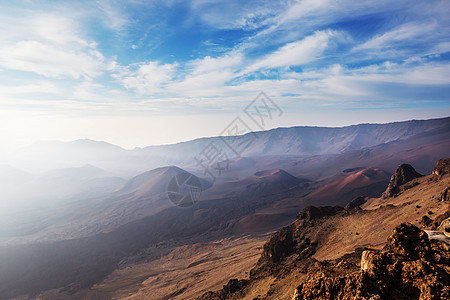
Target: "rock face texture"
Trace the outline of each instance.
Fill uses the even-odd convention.
[[[447,237],[450,237],[450,218],[447,218],[441,222],[441,224],[438,228],[438,230],[442,231]]]
[[[440,196],[440,201],[445,202],[450,202],[450,187],[446,187],[448,188],[444,189]]]
[[[357,209],[361,209],[360,206],[367,202],[367,197],[362,196],[358,196],[360,197],[357,197],[348,203],[344,208],[347,210]]]
[[[276,232],[264,246],[261,257],[246,279],[229,281],[220,291],[206,293],[201,299],[285,299],[289,294],[292,299],[394,299],[450,299],[450,240],[446,233],[450,235],[450,225],[442,222],[450,217],[450,206],[447,201],[450,175],[439,171],[442,176],[438,179],[433,175],[414,180],[422,176],[409,165],[400,165],[392,178],[385,195],[390,199],[358,197],[349,202],[346,206],[306,207],[297,216],[294,222]],[[421,225],[428,230],[423,231],[411,224],[402,222],[411,222]],[[423,218],[419,221],[419,210]]]
[[[215,299],[238,299],[243,297],[244,290],[248,285],[252,281],[274,275],[281,277],[290,272],[293,265],[299,264],[306,270],[313,265],[315,260],[310,257],[315,253],[317,246],[317,241],[308,237],[308,232],[315,229],[322,220],[335,215],[346,213],[343,207],[337,206],[327,206],[321,207],[307,206],[297,216],[295,220],[292,224],[277,231],[265,244],[260,258],[257,264],[250,272],[250,276],[249,280],[243,279],[239,280],[235,279],[230,280],[221,290],[208,292],[196,299],[208,300]]]
[[[298,286],[292,299],[395,299],[450,299],[450,254],[448,246],[438,241],[430,241],[426,233],[415,226],[408,223],[404,223],[394,229],[393,234],[388,238],[387,243],[381,251],[365,250],[362,255],[361,270],[354,272],[350,272],[344,276],[330,276],[330,269],[340,267],[336,266],[323,268],[311,273],[306,281]]]
[[[315,244],[303,236],[303,232],[304,228],[312,227],[314,220],[323,218],[327,216],[332,216],[344,210],[339,206],[332,206],[318,207],[310,206],[305,208],[298,214],[294,223],[289,226],[283,228],[274,234],[264,246],[263,253],[260,261],[268,260],[267,261],[275,263],[288,256],[294,253],[297,253],[305,257],[311,256],[315,251]]]
[[[397,168],[395,172],[391,178],[390,182],[386,190],[383,194],[383,198],[391,197],[397,194],[401,191],[402,186],[414,179],[418,178],[423,176],[414,169],[411,165],[407,164],[402,164]]]
[[[430,229],[435,230],[442,226],[443,221],[447,219],[450,219],[450,187],[446,187],[442,192],[440,196],[440,201],[446,203],[447,207],[447,211],[442,214],[437,216],[432,222],[430,226],[429,225]],[[450,229],[449,229],[448,233],[446,233],[450,235]]]
[[[433,170],[433,174],[435,177],[435,178],[439,179],[446,174],[450,174],[450,158],[445,158],[447,159],[440,159],[437,164]]]

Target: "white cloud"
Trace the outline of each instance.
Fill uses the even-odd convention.
[[[149,95],[160,92],[163,86],[171,81],[175,75],[175,72],[178,65],[177,63],[171,64],[161,64],[158,62],[149,62],[138,65],[138,70],[133,71],[128,68],[124,68],[116,77],[126,89],[136,89],[140,94]]]
[[[267,43],[281,42],[288,42],[291,36],[301,37],[315,30],[321,30],[341,20],[350,20],[364,15],[382,13],[389,11],[393,11],[411,6],[400,0],[395,2],[387,0],[380,0],[376,2],[369,0],[354,1],[350,0],[296,0],[292,1],[285,1],[286,5],[281,7],[280,11],[265,22],[270,25],[256,34],[256,36],[251,38],[254,42],[256,40],[261,40]]]
[[[21,85],[8,86],[0,85],[0,94],[3,96],[7,95],[26,94],[44,93],[47,94],[57,94],[61,92],[61,89],[56,85],[52,83],[43,81],[39,81],[39,82],[31,84]]]
[[[102,71],[102,66],[104,59],[101,53],[90,47],[84,51],[72,51],[63,49],[36,41],[21,41],[12,45],[0,48],[0,65],[8,69],[32,72],[48,77],[52,77],[56,78],[68,76],[77,79],[81,77],[97,77]]]
[[[431,54],[436,54],[436,53],[440,54],[443,53],[450,52],[450,42],[442,42],[432,47],[432,49],[430,51]]]
[[[66,47],[69,46],[76,49],[83,48],[90,45],[87,41],[80,37],[80,31],[78,23],[72,17],[52,14],[42,14],[44,15],[33,16],[28,22],[24,22],[28,34],[24,32],[21,33],[21,40],[36,40]]]
[[[225,91],[227,82],[236,77],[235,70],[240,68],[244,58],[241,53],[232,52],[225,55],[217,57],[213,57],[207,56],[201,59],[197,59],[187,62],[185,66],[184,71],[177,69],[178,64],[168,64],[162,65],[156,62],[149,62],[141,65],[136,71],[130,72],[128,67],[120,76],[122,84],[127,88],[135,88],[142,94],[150,95],[161,91],[162,87],[167,94],[185,97],[196,97],[217,96]],[[177,71],[179,76],[175,77]]]
[[[330,7],[330,0],[305,0],[303,1],[295,1],[292,5],[288,7],[284,13],[280,15],[280,23],[286,23],[291,21],[296,20],[312,15],[312,14],[323,13],[323,11],[326,7]]]
[[[102,116],[114,123],[114,115],[140,115],[158,113],[164,117],[168,115],[217,112],[222,109],[233,113],[242,109],[262,89],[281,103],[287,102],[299,111],[306,105],[316,109],[325,106],[350,108],[375,103],[381,106],[395,105],[410,86],[423,94],[439,94],[449,83],[450,69],[443,56],[439,59],[428,55],[448,52],[448,23],[445,12],[450,6],[445,1],[414,2],[381,0],[376,2],[345,0],[259,1],[195,0],[187,4],[194,12],[188,11],[179,23],[167,22],[166,16],[173,16],[171,10],[179,1],[155,5],[151,1],[137,0],[129,1],[126,5],[116,0],[106,0],[97,2],[65,3],[45,11],[50,5],[40,7],[40,11],[20,8],[20,15],[0,11],[0,79],[6,79],[0,87],[0,107],[31,112],[43,112],[77,118],[88,114],[93,117]],[[169,47],[173,36],[191,27],[198,32],[205,32],[201,46],[190,48],[191,43],[186,44],[185,55],[207,53],[198,59],[180,60],[182,56],[177,57],[179,63],[165,63],[171,53],[177,56],[180,52],[153,51],[162,43]],[[423,47],[405,47],[406,54],[394,56],[385,55],[373,56],[387,50],[401,51],[405,41],[422,43]],[[9,70],[25,71],[60,80],[43,79],[29,74],[7,77],[18,74]],[[393,61],[354,69],[347,67],[383,60]],[[347,38],[352,32],[357,40],[363,35],[361,45],[349,51],[356,44]],[[362,20],[370,26],[371,31],[353,26]],[[106,52],[119,57],[105,57],[98,50],[113,47]],[[99,38],[100,47],[91,39],[102,34],[109,36]],[[374,36],[372,30],[391,28]],[[233,29],[233,34],[228,35],[223,29]],[[293,66],[300,66],[302,71],[295,72]],[[329,30],[338,27],[349,32]],[[275,51],[268,53],[266,49],[275,46]],[[124,61],[129,61],[130,65],[118,65]],[[412,102],[420,97],[412,95]],[[226,53],[221,56],[215,57],[216,53]],[[406,20],[411,23],[400,24]]]
[[[213,58],[209,56],[207,56],[201,59],[197,59],[190,62],[189,64],[193,69],[192,74],[201,74],[213,72],[226,70],[230,70],[238,68],[242,65],[244,57],[241,53],[230,53],[225,55],[218,57]]]
[[[123,14],[123,10],[117,8],[121,4],[114,1],[109,0],[107,1],[97,1],[98,8],[105,14],[104,22],[107,26],[116,31],[122,30],[128,23],[127,17]]]
[[[213,28],[222,29],[231,29],[254,30],[266,25],[271,22],[271,18],[277,14],[285,6],[282,2],[274,1],[227,1],[214,1],[194,0],[189,3],[191,9],[199,19]]]
[[[168,86],[168,92],[175,92],[178,96],[191,97],[214,97],[223,96],[228,94],[228,88],[225,84],[236,76],[228,70],[217,70],[215,71],[206,73],[198,74],[191,74],[186,76],[183,80],[178,82],[174,82]]]
[[[402,65],[398,64],[390,64],[389,67],[383,66],[373,68],[371,72],[361,73],[356,76],[359,80],[369,82],[377,82],[396,83],[420,86],[421,85],[426,85],[430,86],[437,85],[446,85],[450,84],[450,64],[446,63],[425,63],[417,66],[411,67],[406,64]]]
[[[414,23],[407,23],[400,26],[394,29],[372,38],[364,43],[354,48],[354,50],[377,49],[385,48],[393,46],[397,42],[406,42],[410,41],[414,38],[416,43],[421,42],[417,39],[429,34],[432,34],[436,28],[437,24],[433,23],[420,24]]]
[[[330,37],[337,35],[335,31],[328,30],[326,31],[318,31],[311,35],[301,40],[287,44],[248,67],[245,72],[250,72],[265,68],[271,68],[295,66],[306,64],[316,60],[328,46]]]
[[[82,77],[91,78],[100,75],[104,70],[105,57],[97,50],[97,45],[94,41],[90,41],[82,36],[82,32],[78,13],[72,11],[64,12],[35,12],[24,10],[21,17],[0,14],[0,67],[7,69],[23,71],[35,73],[46,77],[57,78],[67,77],[77,79]]]

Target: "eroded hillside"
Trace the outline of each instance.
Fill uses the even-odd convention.
[[[431,229],[448,216],[449,206],[447,193],[450,185],[449,159],[440,161],[431,175],[419,176],[412,167],[402,165],[393,176],[384,197],[378,198],[359,198],[345,208],[337,206],[331,207],[308,207],[301,211],[292,224],[276,232],[264,246],[262,255],[255,267],[251,270],[249,279],[231,280],[219,291],[205,293],[200,299],[286,299],[292,296],[297,286],[296,295],[297,299],[346,299],[351,295],[341,292],[350,286],[363,283],[354,278],[360,271],[362,253],[373,253],[370,257],[398,256],[401,251],[397,248],[389,246],[394,238],[388,238],[392,233],[411,234],[420,240],[419,250],[404,250],[429,255],[441,255],[439,251],[448,251],[448,246],[439,242],[431,245],[425,233],[416,228]],[[438,259],[426,261],[431,269],[417,269],[414,264],[426,263],[416,259],[405,265],[411,269],[409,273],[398,273],[408,281],[414,295],[429,295],[422,299],[429,299],[437,292],[423,291],[417,286],[428,281],[417,281],[417,276],[428,276],[430,270],[440,269],[440,277],[433,281],[434,289],[446,285],[450,274],[445,254]],[[331,266],[329,274],[319,275],[327,265]],[[406,222],[410,224],[394,229],[399,225]],[[429,231],[429,235],[435,239],[433,232]],[[440,237],[444,236],[442,232],[438,232]],[[331,277],[343,279],[330,280]]]

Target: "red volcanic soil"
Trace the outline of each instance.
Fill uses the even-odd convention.
[[[141,174],[131,179],[124,184],[116,193],[123,194],[128,194],[132,195],[136,197],[142,197],[147,195],[151,195],[165,193],[167,190],[167,185],[171,178],[176,175],[185,171],[177,167],[171,166],[173,167],[164,167],[155,169]]]
[[[367,168],[356,170],[343,172],[324,180],[325,185],[317,190],[306,196],[306,201],[311,201],[313,205],[318,205],[321,203],[333,203],[333,205],[345,205],[354,198],[361,195],[368,196],[380,196],[389,181],[390,175],[386,172],[378,168]]]
[[[307,182],[307,180],[296,177],[281,169],[272,169],[270,170],[259,171],[254,174],[239,180],[216,182],[212,188],[204,192],[204,199],[222,198],[226,195],[238,195],[248,197],[250,193],[253,196],[262,193],[272,194],[284,191],[293,188],[302,183]]]
[[[352,190],[372,184],[380,181],[384,182],[389,179],[389,174],[382,170],[377,168],[367,168],[367,169],[352,171],[354,172],[348,172],[334,176],[331,183],[327,184],[315,192],[311,193],[308,197],[332,197],[338,194],[349,192]],[[339,177],[343,177],[340,180]]]

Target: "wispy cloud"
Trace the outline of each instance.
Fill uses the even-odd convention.
[[[373,37],[364,43],[358,46],[353,50],[374,49],[389,48],[393,48],[397,45],[395,44],[401,42],[414,43],[418,43],[423,42],[424,38],[438,28],[436,23],[407,23],[401,25],[394,29],[379,35]]]
[[[177,0],[164,2],[136,0],[124,2],[112,0],[95,2],[82,0],[77,2],[63,1],[56,6],[51,1],[29,2],[27,8],[14,3],[0,4],[0,108],[26,111],[47,110],[49,114],[66,112],[70,116],[76,110],[78,118],[87,109],[91,115],[116,115],[117,111],[137,114],[157,112],[162,115],[185,114],[207,114],[211,112],[239,110],[252,96],[263,90],[283,104],[289,105],[293,112],[309,107],[318,111],[324,107],[337,109],[419,107],[433,104],[444,106],[449,111],[449,71],[450,6],[446,0],[415,1],[397,1],[305,0],[291,1]]]
[[[14,18],[7,16],[0,23],[0,67],[9,69],[35,73],[43,76],[56,78],[67,77],[75,79],[82,77],[95,77],[103,72],[104,56],[96,49],[97,43],[82,37],[80,25],[75,19],[76,14],[63,16],[55,13],[46,12],[36,15],[29,11],[24,11],[24,18]]]
[[[116,32],[119,32],[123,30],[125,26],[127,26],[129,22],[128,19],[120,8],[124,4],[119,1],[109,0],[104,1],[98,1],[96,2],[100,10],[104,14],[104,18],[102,20],[106,25]]]
[[[246,73],[265,68],[271,68],[295,66],[303,65],[311,62],[317,59],[327,47],[330,38],[339,34],[336,31],[328,30],[326,31],[318,31],[311,35],[306,37],[303,39],[295,42],[289,43],[280,48],[274,52],[267,55],[247,68]]]
[[[101,74],[104,58],[101,53],[92,48],[88,48],[83,52],[70,51],[54,47],[50,45],[35,41],[21,41],[13,45],[0,49],[0,65],[13,70],[32,72],[48,77],[61,77],[68,76],[77,79],[81,77],[95,77]]]
[[[44,81],[40,81],[35,83],[23,85],[0,86],[0,95],[8,97],[15,95],[38,94],[53,94],[57,95],[57,94],[61,93],[61,89],[56,85],[52,83]]]

